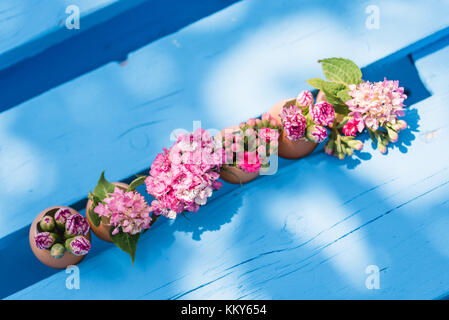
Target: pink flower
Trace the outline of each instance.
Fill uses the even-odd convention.
[[[307,128],[307,139],[312,142],[316,143],[320,143],[324,141],[328,136],[326,128],[325,128],[321,126],[313,125]]]
[[[103,203],[99,203],[94,210],[98,215],[108,218],[111,224],[114,228],[112,234],[115,235],[121,230],[126,233],[132,234],[133,235],[140,232],[144,229],[148,229],[150,226],[151,218],[149,214],[151,210],[149,206],[142,195],[141,195],[136,191],[132,191],[126,192],[118,187],[115,187],[114,192],[104,199]]]
[[[37,234],[36,234],[34,239],[35,241],[36,247],[40,249],[49,249],[55,243],[56,239],[55,234],[48,232],[42,232]]]
[[[74,214],[74,215],[69,216],[66,220],[65,228],[66,232],[69,236],[86,235],[89,231],[89,225],[87,221],[82,215],[78,214]]]
[[[292,105],[289,107],[284,107],[280,114],[281,119],[284,130],[288,139],[294,141],[301,139],[304,135],[306,128],[306,119],[304,115],[303,116],[302,111],[298,106]]]
[[[250,173],[259,171],[259,170],[261,166],[257,152],[249,152],[245,151],[243,154],[243,157],[240,153],[237,160],[237,162],[238,166],[244,171]]]
[[[74,255],[79,256],[86,255],[89,251],[91,248],[91,244],[89,240],[82,236],[77,236],[73,238],[71,238],[66,240],[65,246],[69,252],[73,254]]]
[[[298,95],[297,99],[297,103],[301,106],[304,107],[308,107],[312,105],[314,100],[313,96],[308,89],[307,91],[303,91]]]
[[[343,126],[342,130],[344,135],[349,136],[356,136],[357,132],[362,132],[364,128],[364,124],[362,120],[363,119],[353,117]]]
[[[312,119],[314,123],[315,123],[322,126],[327,126],[333,123],[333,122],[335,118],[335,112],[333,106],[329,103],[325,101],[324,101],[309,107],[309,112]]]
[[[268,143],[271,141],[278,140],[279,136],[279,134],[278,130],[269,128],[262,128],[258,131],[258,135],[261,139],[267,143]]]
[[[349,94],[353,99],[346,102],[350,111],[350,115],[362,119],[366,127],[375,130],[387,123],[396,124],[397,117],[404,115],[403,107],[406,105],[402,104],[407,97],[404,93],[404,88],[399,86],[399,81],[391,81],[384,79],[384,81],[371,83],[367,81],[357,85],[349,85],[350,90]]]
[[[197,129],[192,133],[179,135],[174,145],[168,150],[164,150],[164,153],[157,156],[151,167],[150,174],[145,181],[148,193],[156,199],[151,204],[150,210],[159,215],[163,215],[169,218],[176,218],[177,214],[187,211],[196,212],[200,206],[205,204],[212,194],[213,190],[221,187],[221,183],[216,181],[219,177],[219,173],[223,159],[233,149],[238,148],[238,144],[234,142],[234,134],[226,132],[224,137],[225,149],[216,146],[216,142],[205,129]]]

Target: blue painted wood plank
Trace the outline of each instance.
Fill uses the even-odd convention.
[[[123,0],[114,2],[81,18],[79,31],[74,29],[69,30],[63,25],[58,29],[5,53],[0,56],[0,112],[15,106],[61,84],[93,70],[110,62],[122,62],[126,60],[129,53],[153,41],[176,31],[193,22],[231,5],[238,0],[193,0],[189,1],[179,0]],[[12,64],[11,59],[16,63]]]
[[[261,113],[281,98],[295,95],[307,78],[322,74],[315,59],[325,52],[329,56],[348,56],[360,64],[367,64],[442,26],[445,20],[419,15],[416,20],[397,17],[392,21],[387,18],[393,14],[390,2],[385,2],[386,10],[382,28],[376,31],[364,29],[356,37],[351,30],[364,26],[363,14],[366,3],[348,6],[346,2],[337,2],[333,5],[294,3],[273,3],[269,1],[244,1],[142,49],[131,55],[126,66],[111,64],[46,93],[0,115],[1,161],[4,169],[0,174],[0,180],[6,187],[0,194],[1,223],[0,236],[4,236],[27,225],[40,209],[59,203],[72,203],[83,197],[94,184],[100,171],[106,169],[112,179],[120,179],[146,168],[162,147],[170,144],[169,133],[179,127],[191,129],[193,120],[202,120],[205,128],[222,128]],[[340,44],[346,41],[358,49],[348,53]],[[416,10],[427,11],[426,5],[416,1]],[[395,29],[395,41],[380,41],[390,35]],[[344,25],[338,22],[342,11],[347,12]]]
[[[161,224],[143,237],[135,265],[131,268],[124,254],[114,247],[81,264],[81,290],[67,290],[64,286],[67,274],[60,272],[10,297],[14,299],[44,298],[89,299],[240,299],[311,299],[315,298],[358,299],[431,299],[445,295],[449,286],[447,236],[449,224],[449,192],[448,141],[445,137],[449,127],[449,92],[447,85],[449,66],[444,63],[449,57],[449,47],[418,61],[419,72],[434,95],[410,108],[405,115],[411,129],[404,132],[396,146],[389,148],[388,157],[372,150],[368,142],[363,152],[354,160],[339,161],[320,152],[285,166],[275,175],[263,177],[213,201],[196,214],[189,216],[190,220],[178,219],[173,223]],[[376,265],[380,270],[380,290],[368,290],[365,285],[366,267]]]
[[[65,27],[66,19],[70,16],[66,12],[66,8],[70,5],[74,5],[78,6],[83,24],[83,28],[88,28],[125,10],[142,2],[141,0],[124,1],[116,0],[84,0],[66,1],[12,0],[3,0],[0,4],[0,28],[1,32],[0,41],[0,70],[17,62],[41,52],[55,44],[73,36],[82,31],[73,29],[69,30]],[[100,10],[102,14],[95,14],[95,20],[86,19],[87,15],[92,15],[99,12]],[[112,5],[111,9],[103,10]]]

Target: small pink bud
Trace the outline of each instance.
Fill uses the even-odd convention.
[[[256,125],[258,128],[261,127],[262,122],[261,119],[257,118],[259,119],[256,119]]]
[[[241,122],[239,126],[241,128],[243,128],[246,124],[243,122]]]
[[[363,142],[362,142],[358,140],[351,140],[347,142],[348,146],[355,150],[361,150],[363,147]]]
[[[400,120],[397,122],[400,126],[400,130],[406,129],[407,127],[407,122],[404,120]]]
[[[256,125],[256,120],[252,118],[248,120],[247,123],[248,126],[253,127]]]
[[[334,151],[331,147],[330,149],[326,144],[324,147],[324,152],[329,155],[332,155]]]
[[[262,116],[262,121],[270,121],[271,119],[271,115],[268,113],[264,113]]]
[[[378,144],[378,148],[381,153],[384,154],[387,152],[387,147],[383,144]]]
[[[277,128],[279,124],[278,124],[277,120],[272,118],[270,121],[270,127],[275,128],[276,126]]]

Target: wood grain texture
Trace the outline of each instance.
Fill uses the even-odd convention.
[[[344,298],[436,298],[447,292],[449,276],[445,271],[449,253],[446,247],[449,179],[447,130],[449,118],[447,81],[449,49],[443,49],[418,61],[418,68],[433,96],[415,105],[406,115],[411,127],[386,157],[372,151],[369,142],[361,155],[352,160],[340,161],[318,152],[302,160],[286,162],[275,176],[262,177],[241,188],[224,191],[197,213],[171,223],[158,223],[140,242],[134,268],[119,249],[111,248],[85,260],[81,266],[81,290],[65,290],[66,273],[60,272],[9,297],[13,299],[46,298],[135,298],[139,299],[242,298]],[[119,180],[148,166],[162,147],[171,144],[169,134],[176,128],[192,129],[192,120],[201,120],[204,128],[223,128],[259,114],[284,97],[294,96],[303,86],[305,79],[321,75],[316,59],[325,56],[345,56],[362,65],[368,64],[448,25],[441,10],[435,11],[431,5],[416,1],[381,1],[381,29],[364,30],[366,1],[356,5],[348,2],[302,4],[289,2],[244,1],[150,45],[131,55],[126,66],[111,64],[46,93],[0,115],[0,179],[4,186],[0,196],[0,238],[28,224],[40,210],[51,205],[71,203],[84,196],[95,184],[101,170],[106,169],[110,180]],[[367,290],[365,268],[373,263],[381,269],[381,290]],[[396,14],[402,10],[409,12],[407,16]]]

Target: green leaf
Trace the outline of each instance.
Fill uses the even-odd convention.
[[[92,204],[88,212],[89,217],[93,224],[97,227],[100,225],[101,220],[100,216],[96,213],[94,211],[95,208],[98,204],[100,202],[98,198],[91,192],[89,192],[89,196],[88,197],[92,202]]]
[[[341,99],[339,100],[343,100],[341,101],[345,103],[348,101],[352,99],[352,98],[349,94],[347,89],[343,89],[345,90],[342,90],[337,93],[337,97]]]
[[[107,197],[109,193],[113,193],[115,188],[115,185],[107,181],[104,176],[104,171],[103,171],[97,184],[97,185],[94,190],[93,194],[101,201],[102,201]]]
[[[347,105],[339,103],[335,103],[337,104],[333,104],[333,107],[336,113],[340,114],[345,116],[349,114],[349,109]]]
[[[139,175],[136,179],[131,182],[127,190],[128,191],[133,191],[138,187],[144,183],[147,176],[141,175]]]
[[[323,86],[322,90],[325,91],[334,96],[337,96],[338,93],[343,90],[347,89],[347,86],[344,84],[332,82],[323,81]]]
[[[322,90],[323,87],[325,82],[326,82],[325,80],[318,78],[312,78],[314,79],[310,79],[306,80],[308,84],[309,84],[317,89]]]
[[[348,85],[351,84],[359,84],[361,81],[362,73],[359,67],[355,63],[350,60],[342,58],[331,58],[318,61],[321,62],[324,74],[327,80]]]
[[[140,233],[134,234],[136,235],[131,235],[128,233],[123,232],[120,228],[120,232],[115,235],[112,235],[112,232],[113,228],[111,228],[111,238],[113,243],[122,250],[130,255],[133,264],[135,260],[135,255],[137,247],[137,243],[139,239],[140,235]]]

